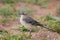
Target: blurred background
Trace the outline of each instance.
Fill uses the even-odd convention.
[[[0,0],[0,40],[60,40],[60,0]],[[46,27],[51,29],[57,32],[49,31],[48,30],[43,28],[41,29],[39,29],[39,31],[36,29],[32,29],[35,31],[31,33],[33,34],[29,35],[27,34],[30,32],[26,31],[29,29],[27,29],[23,26],[21,25],[19,20],[20,16],[20,12],[21,13],[24,12],[26,13],[33,18],[39,22],[40,22],[45,25],[46,25]]]

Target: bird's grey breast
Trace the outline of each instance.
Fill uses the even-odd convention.
[[[29,28],[31,25],[24,20],[28,17],[24,16],[21,16],[20,21],[21,24],[27,28]]]

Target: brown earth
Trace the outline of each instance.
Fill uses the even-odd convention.
[[[50,14],[55,15],[56,11],[58,8],[58,6],[60,3],[59,4],[60,0],[58,3],[58,1],[56,2],[52,1],[54,2],[49,3],[48,7],[44,9],[42,7],[41,9],[39,5],[32,4],[22,3],[16,3],[14,4],[15,8],[15,10],[19,10],[21,6],[24,6],[25,8],[28,7],[26,8],[31,9],[35,10],[36,11],[32,14],[34,15],[30,15],[34,18],[38,18],[38,17],[46,15],[48,13],[52,13]],[[59,34],[55,32],[48,31],[45,29],[40,29],[40,31],[36,33],[32,33],[34,38],[36,39],[34,40],[45,40],[43,39],[50,40],[60,40],[60,34]],[[19,24],[20,25],[18,20],[18,22],[16,21],[9,21],[8,23],[11,25],[8,27],[3,26],[1,22],[0,25],[0,27],[4,28],[4,29],[9,31],[14,34],[17,34],[21,32],[17,30],[15,31],[11,29],[16,28],[18,28]],[[0,4],[0,7],[5,6],[2,4]],[[2,18],[0,15],[0,20]]]

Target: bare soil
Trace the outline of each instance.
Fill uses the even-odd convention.
[[[53,15],[57,14],[56,13],[57,8],[58,10],[58,5],[60,4],[60,0],[59,2],[57,1],[53,1],[49,3],[48,7],[43,9],[44,8],[42,8],[38,5],[33,4],[21,3],[14,3],[15,9],[15,10],[19,10],[21,6],[27,7],[29,9],[34,9],[35,11],[31,16],[34,18],[40,18],[38,17],[43,16],[49,13],[51,13]],[[45,40],[43,39],[48,40],[60,40],[60,34],[56,33],[57,32],[52,32],[45,29],[40,29],[40,31],[36,33],[32,33],[32,34],[35,39],[36,40]],[[19,34],[21,32],[17,30],[11,30],[14,28],[18,28],[19,24],[20,26],[19,21],[10,21],[7,23],[11,25],[8,27],[4,26],[3,23],[0,23],[0,27],[1,27],[6,30],[11,32],[13,34]],[[0,7],[3,7],[5,5],[1,4],[0,3]],[[2,18],[0,15],[0,20]]]

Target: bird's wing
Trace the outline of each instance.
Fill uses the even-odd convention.
[[[24,21],[31,24],[36,26],[40,26],[47,29],[55,32],[55,30],[45,27],[44,25],[38,22],[32,18],[31,17],[27,17],[23,19]]]
[[[27,17],[23,19],[24,21],[33,25],[38,26],[43,26],[43,25],[32,18],[31,17]]]

